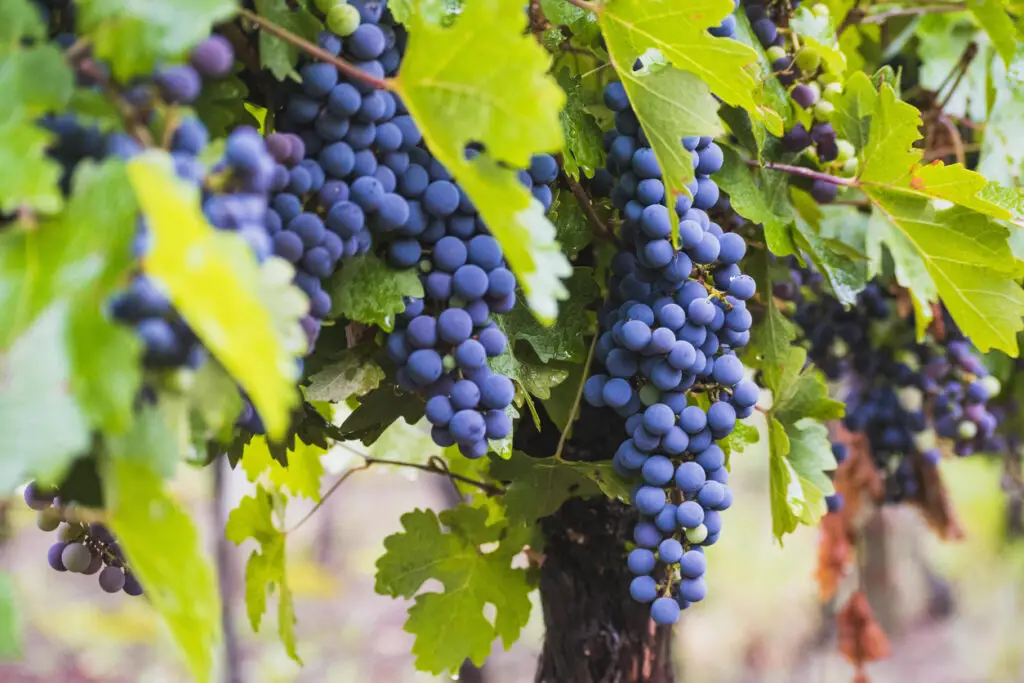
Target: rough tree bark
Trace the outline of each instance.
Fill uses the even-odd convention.
[[[649,616],[649,609],[630,600],[627,591],[632,577],[626,566],[625,541],[631,538],[636,513],[623,503],[602,498],[587,499],[573,498],[540,523],[546,540],[540,575],[540,589],[546,632],[535,683],[670,683],[674,681],[671,652],[672,633],[670,628],[655,628]],[[622,421],[609,411],[584,407],[562,454],[566,459],[592,461],[610,458],[621,439]],[[534,457],[551,457],[555,452],[560,431],[538,405],[543,429],[537,434],[529,420],[523,420],[516,436],[516,447]]]
[[[218,587],[221,595],[221,619],[224,641],[222,679],[223,683],[244,683],[244,657],[236,627],[237,619],[237,600],[239,593],[238,578],[240,574],[234,547],[222,532],[215,535],[215,552]],[[227,520],[227,510],[231,507],[227,497],[227,481],[230,471],[226,457],[218,457],[213,464],[213,494],[212,507],[213,527],[218,530],[224,530]]]

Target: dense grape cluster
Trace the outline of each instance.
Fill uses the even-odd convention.
[[[829,72],[827,63],[813,46],[801,45],[791,32],[778,30],[779,24],[788,20],[788,12],[799,3],[775,3],[751,0],[744,0],[741,4],[755,35],[766,51],[777,79],[786,88],[798,111],[797,121],[788,129],[782,139],[783,150],[795,153],[803,151],[810,160],[829,167],[841,176],[854,176],[858,168],[856,150],[850,142],[839,139],[831,121],[835,108],[833,101],[843,92],[841,75]],[[827,203],[836,199],[838,186],[824,180],[813,180],[808,189],[818,202]],[[828,19],[829,10],[825,4],[816,4],[809,10],[820,18]]]
[[[30,483],[25,487],[24,496],[26,504],[37,513],[37,526],[44,532],[58,531],[59,540],[48,549],[48,564],[56,571],[94,575],[98,574],[98,581],[102,590],[108,593],[116,593],[122,590],[129,595],[136,596],[143,594],[143,589],[126,564],[124,556],[112,534],[103,524],[80,522],[73,506],[64,506],[57,495]]]
[[[752,319],[745,302],[756,293],[754,280],[738,270],[747,246],[739,235],[723,231],[706,213],[719,200],[719,190],[710,176],[723,166],[722,150],[709,138],[684,138],[680,145],[692,155],[696,176],[687,189],[691,196],[679,195],[672,204],[678,217],[680,250],[672,248],[670,219],[660,168],[619,82],[606,87],[604,101],[615,113],[615,130],[606,139],[609,173],[617,179],[610,195],[623,218],[620,236],[625,248],[613,257],[609,301],[601,317],[602,332],[595,349],[596,372],[584,384],[584,398],[593,406],[610,408],[626,419],[625,439],[614,454],[613,465],[622,475],[641,480],[632,497],[640,515],[627,565],[636,576],[629,589],[633,599],[651,604],[652,618],[659,624],[675,623],[681,610],[706,595],[704,547],[717,542],[721,529],[721,512],[732,504],[723,450],[716,442],[731,434],[738,419],[751,414],[758,397],[757,385],[747,378],[734,350],[748,343]],[[699,394],[706,402],[706,408],[696,402]]]
[[[449,180],[441,179],[426,184],[426,189],[406,188],[421,199],[409,199],[417,214],[425,213],[423,228],[412,231],[413,237],[400,237],[387,244],[390,261],[397,266],[418,265],[426,297],[409,301],[396,329],[387,340],[388,355],[398,366],[398,383],[403,390],[422,391],[428,398],[426,411],[434,441],[444,447],[456,445],[466,457],[477,458],[487,454],[489,439],[503,439],[511,432],[512,423],[507,411],[516,393],[510,378],[492,372],[486,361],[503,353],[507,345],[505,334],[490,319],[491,313],[507,313],[515,304],[516,279],[507,267],[500,244],[489,233],[463,190]],[[547,208],[551,201],[551,185],[558,173],[558,165],[550,155],[537,155],[520,179]],[[431,188],[439,190],[430,196]],[[434,161],[431,165],[444,169]]]
[[[941,341],[929,336],[921,344],[915,341],[914,321],[897,315],[895,298],[875,283],[869,283],[852,308],[845,310],[838,301],[822,293],[820,275],[796,273],[810,293],[806,300],[792,287],[777,288],[776,293],[796,296],[799,301],[795,317],[809,345],[809,358],[833,380],[842,380],[843,398],[847,405],[845,427],[866,435],[876,464],[885,478],[887,499],[894,501],[913,499],[918,492],[915,462],[934,467],[941,457],[940,446],[945,442],[956,455],[965,456],[984,448],[995,432],[998,420],[986,407],[988,399],[999,393],[999,384],[960,336],[951,320],[944,321],[945,338]]]

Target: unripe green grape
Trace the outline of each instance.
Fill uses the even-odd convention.
[[[419,270],[423,273],[429,273],[433,270],[433,266],[430,260],[425,259],[425,260],[420,261],[419,266]]]
[[[823,98],[829,101],[833,101],[841,95],[843,90],[841,82],[831,82],[826,84],[823,90]]]
[[[833,104],[824,100],[819,100],[814,107],[814,118],[825,123],[831,119],[835,109]]]
[[[786,50],[782,47],[777,45],[769,48],[766,52],[769,62],[772,63],[778,60],[787,56]]]
[[[648,406],[658,402],[660,395],[660,391],[652,384],[647,384],[639,390],[639,399],[643,405]]]
[[[45,532],[51,532],[57,529],[62,521],[60,512],[56,509],[51,507],[38,512],[36,523],[38,528]]]
[[[686,530],[685,533],[686,538],[690,543],[697,544],[701,543],[707,538],[708,534],[707,527],[703,524],[699,525],[699,526]]]
[[[824,4],[820,3],[812,6],[811,11],[814,15],[820,18],[827,18],[830,16],[830,12],[828,6]]]
[[[1001,392],[1001,383],[999,379],[990,375],[979,380],[988,391],[990,397],[995,397]]]
[[[445,372],[451,372],[456,368],[457,362],[451,354],[446,354],[442,360],[442,364]]]
[[[340,5],[347,4],[345,0],[315,0],[316,7],[325,15],[329,13],[331,9]]]
[[[856,155],[856,151],[853,145],[848,141],[841,139],[836,141],[838,152],[837,161],[844,162],[849,159],[854,157]]]
[[[360,26],[360,15],[358,10],[353,6],[346,4],[342,4],[333,6],[326,14],[326,23],[328,28],[333,32],[343,37],[351,35]]]
[[[60,526],[59,536],[60,540],[68,543],[72,543],[82,538],[85,534],[85,528],[80,524],[65,523]]]
[[[976,423],[965,420],[958,423],[957,433],[960,438],[966,440],[971,440],[977,435],[978,429]]]
[[[86,546],[80,543],[71,543],[66,546],[62,552],[61,558],[64,565],[70,572],[79,573],[84,573],[89,567],[92,561],[92,553]]]
[[[820,65],[821,59],[819,53],[814,48],[805,47],[800,50],[796,56],[795,61],[798,68],[804,71],[811,72],[816,71]]]
[[[859,169],[859,161],[855,156],[845,161],[841,168],[841,175],[844,177],[852,177],[856,175]]]

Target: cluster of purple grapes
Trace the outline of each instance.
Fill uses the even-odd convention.
[[[683,608],[706,597],[704,548],[719,540],[722,512],[732,504],[723,449],[715,442],[730,435],[738,420],[751,414],[758,398],[757,384],[744,377],[744,368],[734,351],[748,342],[752,317],[745,304],[756,290],[754,281],[738,269],[747,248],[741,236],[723,231],[705,212],[719,201],[719,190],[709,175],[722,168],[722,150],[709,138],[684,138],[680,145],[692,154],[696,176],[685,194],[675,200],[681,250],[673,249],[663,176],[620,84],[606,87],[604,101],[615,113],[615,129],[606,138],[609,174],[616,178],[611,197],[623,218],[620,236],[627,248],[613,257],[609,301],[600,318],[602,331],[595,348],[595,372],[584,384],[584,397],[590,405],[609,408],[626,419],[626,437],[615,453],[613,465],[623,476],[642,479],[632,496],[641,517],[633,536],[637,546],[629,555],[628,566],[636,576],[629,589],[633,599],[650,604],[652,617],[658,624],[674,624]],[[697,404],[698,393],[707,399],[707,409]],[[660,586],[655,577],[660,565],[664,579]]]
[[[58,531],[59,540],[48,549],[48,562],[53,569],[60,572],[70,572],[88,575],[98,574],[98,581],[102,590],[108,593],[116,593],[122,590],[129,595],[136,596],[143,594],[142,587],[126,565],[124,556],[113,536],[103,524],[97,523],[86,524],[77,520],[73,506],[63,506],[56,493],[44,491],[32,482],[25,487],[24,496],[26,504],[37,513],[37,526],[44,532]]]
[[[914,498],[919,493],[915,461],[934,467],[941,457],[939,438],[945,441],[956,455],[965,456],[984,448],[995,432],[998,420],[987,408],[987,401],[1000,392],[999,384],[960,336],[951,320],[945,320],[947,340],[943,343],[931,338],[917,344],[912,320],[896,317],[894,297],[875,283],[870,283],[858,298],[857,304],[849,310],[820,290],[820,275],[795,276],[817,292],[805,301],[794,288],[777,288],[776,294],[796,295],[798,303],[794,318],[808,343],[810,359],[832,380],[843,379],[847,409],[844,424],[849,430],[866,435],[875,461],[885,478],[887,499],[897,502]],[[878,327],[883,327],[890,347],[876,343]]]
[[[858,164],[855,147],[847,141],[839,139],[831,121],[835,108],[832,101],[842,93],[841,75],[829,73],[825,62],[815,48],[806,45],[797,48],[798,43],[779,30],[777,24],[785,14],[797,7],[799,3],[770,3],[762,1],[746,0],[742,4],[756,37],[765,49],[776,77],[783,86],[789,89],[790,97],[799,108],[808,112],[808,125],[798,120],[782,137],[782,146],[786,151],[795,153],[807,151],[809,157],[821,164],[828,164],[844,177],[856,175]],[[823,180],[814,180],[808,189],[817,201],[824,204],[834,201],[837,195],[837,185]],[[816,4],[810,9],[814,14],[827,19],[830,10],[823,4]]]

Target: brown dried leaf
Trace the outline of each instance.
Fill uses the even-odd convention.
[[[819,596],[822,601],[830,600],[835,594],[842,579],[846,576],[853,557],[853,548],[848,531],[848,524],[840,512],[827,514],[821,521],[817,561],[815,575],[819,590]]]
[[[852,594],[837,616],[837,634],[839,651],[856,667],[857,675],[856,681],[868,681],[864,667],[867,663],[890,657],[891,649],[888,639],[876,619],[864,593],[858,591]]]

